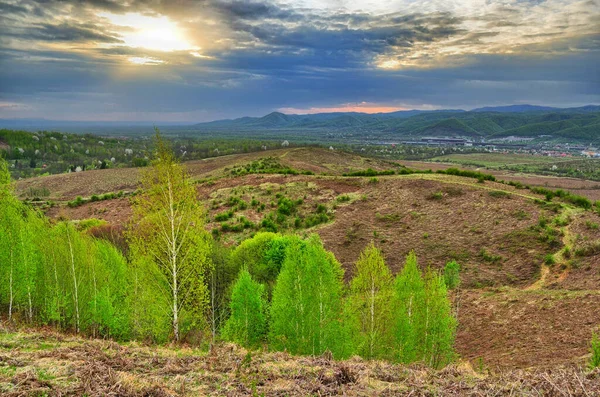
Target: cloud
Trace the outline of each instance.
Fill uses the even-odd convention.
[[[202,0],[198,1],[135,0],[126,2],[105,0],[25,0],[0,3],[0,98],[6,103],[26,104],[18,112],[45,117],[56,115],[90,118],[131,112],[132,117],[200,117],[204,119],[263,113],[276,109],[314,109],[424,107],[464,107],[520,101],[554,104],[599,102],[600,16],[598,1],[548,0],[544,1],[430,0],[426,2],[399,0],[393,2],[351,1]],[[160,21],[164,24],[134,24],[139,20]],[[154,38],[151,46],[143,41]]]

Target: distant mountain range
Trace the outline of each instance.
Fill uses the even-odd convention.
[[[368,135],[372,138],[464,137],[475,139],[499,139],[512,136],[548,140],[588,142],[600,139],[600,106],[592,105],[574,108],[557,108],[528,105],[513,105],[496,107],[484,107],[471,110],[449,109],[431,111],[413,110],[372,114],[353,112],[342,113],[292,114],[273,112],[262,117],[246,117],[195,124],[193,129],[203,132],[219,132],[235,131],[239,133],[245,132],[249,135],[279,131],[311,135],[322,133],[350,134],[354,136]]]
[[[245,117],[186,125],[182,123],[168,125],[162,124],[161,130],[168,133],[197,136],[218,134],[223,136],[265,139],[293,138],[306,141],[347,140],[360,141],[365,140],[396,141],[419,139],[423,137],[462,137],[478,140],[495,140],[513,136],[534,139],[538,142],[544,141],[585,143],[600,142],[600,106],[594,105],[572,108],[558,108],[529,105],[511,105],[495,107],[483,107],[467,111],[461,109],[423,110],[411,110],[372,114],[356,112],[341,112],[310,114],[288,114],[273,112],[261,117]],[[40,120],[0,120],[0,128],[46,129],[79,132],[146,134],[151,123],[145,122],[133,123],[101,122],[67,122]]]

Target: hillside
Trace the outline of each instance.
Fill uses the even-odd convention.
[[[581,364],[586,360],[591,332],[600,322],[600,313],[595,309],[600,303],[600,252],[595,248],[600,240],[600,216],[594,212],[568,206],[543,204],[541,194],[495,182],[478,183],[476,179],[442,174],[420,174],[367,177],[349,177],[342,174],[371,168],[375,172],[401,168],[395,163],[371,159],[336,151],[302,148],[221,157],[187,163],[188,170],[197,181],[198,196],[209,209],[209,228],[226,244],[233,245],[260,229],[285,200],[295,203],[291,215],[280,219],[272,218],[274,227],[281,232],[317,233],[345,268],[345,278],[349,279],[359,253],[371,240],[382,250],[392,271],[398,271],[408,251],[415,249],[421,266],[439,268],[452,258],[462,265],[463,290],[452,299],[460,307],[457,350],[462,360],[502,369]],[[110,169],[24,180],[16,185],[23,195],[30,189],[45,187],[57,200],[73,200],[76,195],[89,196],[118,190],[133,191],[137,185],[137,173]],[[46,210],[49,216],[76,219],[99,218],[111,222],[117,235],[127,223],[131,212],[128,197],[117,197],[69,207],[63,202]],[[539,185],[564,183],[572,187],[572,180],[565,178],[538,178]],[[410,163],[410,167],[445,169],[444,164]],[[504,179],[510,180],[510,174],[498,173]]]
[[[247,136],[272,136],[277,135],[295,139],[301,136],[307,140],[323,140],[325,135],[331,140],[335,140],[335,136],[327,135],[334,133],[351,135],[353,140],[380,138],[392,138],[438,136],[462,136],[476,139],[483,138],[494,139],[513,135],[536,138],[542,141],[554,141],[569,140],[573,142],[586,143],[594,142],[599,136],[600,107],[594,106],[566,109],[525,105],[515,105],[503,107],[487,107],[475,109],[471,111],[453,110],[421,111],[404,111],[374,114],[358,113],[329,113],[298,115],[288,115],[278,112],[274,112],[262,117],[250,117],[197,124],[188,128],[190,133],[202,134],[213,132],[236,135],[242,132]]]
[[[588,373],[571,366],[554,368],[550,370],[491,372],[484,366],[455,365],[438,372],[417,366],[408,367],[380,361],[365,361],[357,357],[346,361],[334,361],[326,356],[314,357],[294,357],[284,353],[249,352],[234,345],[218,346],[210,353],[185,346],[167,347],[158,346],[150,347],[138,343],[118,344],[110,341],[92,340],[48,332],[17,331],[0,328],[0,366],[0,392],[7,397],[30,395],[64,396],[69,395],[102,396],[188,396],[211,395],[246,396],[266,395],[271,396],[342,395],[348,396],[439,395],[492,395],[507,396],[517,392],[519,396],[560,395],[559,391],[568,391],[572,395],[591,396],[600,394],[600,371]]]

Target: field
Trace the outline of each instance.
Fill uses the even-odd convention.
[[[30,395],[47,396],[182,396],[210,395],[249,396],[265,395],[270,396],[341,395],[353,396],[438,395],[507,396],[517,394],[521,396],[550,396],[573,395],[590,396],[600,394],[600,371],[586,372],[572,366],[558,366],[550,370],[512,370],[497,374],[483,365],[473,367],[466,364],[452,365],[439,372],[416,366],[407,367],[379,361],[365,361],[357,357],[346,361],[333,361],[328,356],[312,357],[294,357],[284,353],[248,352],[234,345],[220,345],[210,352],[196,350],[187,346],[165,347],[149,347],[137,343],[121,344],[99,340],[89,340],[48,331],[31,332],[2,329],[0,333],[0,393],[7,397]]]
[[[543,203],[541,195],[501,183],[436,173],[351,178],[342,174],[372,168],[374,172],[400,168],[398,163],[320,149],[288,149],[221,157],[186,163],[196,183],[199,198],[207,205],[210,230],[227,245],[233,245],[262,228],[305,234],[316,232],[343,265],[348,280],[359,253],[371,240],[382,250],[393,273],[399,270],[408,251],[415,249],[421,267],[441,268],[451,258],[461,263],[462,288],[451,296],[459,323],[456,345],[461,367],[446,370],[464,380],[465,393],[484,394],[493,389],[505,394],[517,385],[528,392],[543,390],[560,395],[559,389],[575,391],[579,383],[567,385],[588,359],[591,333],[600,323],[600,216],[595,212],[561,204],[556,198],[551,204]],[[209,368],[196,373],[197,366],[206,366],[210,357],[196,357],[174,363],[180,378],[161,378],[161,370],[144,364],[143,354],[163,356],[191,354],[158,347],[152,349],[136,345],[123,348],[131,357],[134,376],[117,368],[109,381],[123,388],[128,381],[143,389],[165,379],[164,390],[193,389],[191,379],[202,379],[203,388],[220,383],[231,394],[252,392],[251,383],[244,383],[235,377],[268,376],[256,383],[257,390],[273,394],[338,393],[365,395],[386,389],[391,394],[414,382],[425,390],[455,393],[455,385],[423,369],[405,371],[400,384],[389,384],[375,374],[383,364],[358,362],[335,363],[312,358],[294,359],[276,354],[259,353],[250,366],[226,379]],[[47,209],[48,216],[75,219],[100,218],[121,229],[127,225],[131,211],[128,196],[91,202],[71,207],[64,205],[78,196],[86,197],[121,190],[132,193],[137,187],[140,169],[128,170],[98,170],[18,181],[17,190],[24,198],[31,189],[46,189],[57,204]],[[524,176],[505,171],[492,171],[498,179],[521,181],[525,184],[566,188],[575,192],[600,191],[596,182],[554,177]],[[122,348],[107,342],[85,342],[69,337],[78,355],[84,349],[96,349],[101,356]],[[360,374],[354,383],[338,384],[327,379],[347,367]],[[409,168],[448,169],[447,163],[399,162]],[[3,338],[21,338],[26,351],[28,338],[60,338],[54,334],[27,336],[11,333]],[[297,365],[298,387],[279,365]],[[230,358],[239,364],[246,353],[235,350]],[[140,377],[151,383],[139,385]],[[204,393],[217,392],[213,389],[203,389]]]
[[[518,173],[545,175],[593,180],[597,181],[600,180],[600,159],[587,159],[580,157],[553,157],[538,155],[507,153],[478,153],[460,154],[454,153],[449,155],[434,157],[431,161],[437,162],[458,164],[462,166],[484,168],[488,170],[507,171]]]

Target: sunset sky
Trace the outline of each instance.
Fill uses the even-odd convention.
[[[84,0],[0,1],[0,118],[43,118],[61,120],[196,122],[249,115],[261,115],[277,110],[289,113],[314,113],[322,111],[356,111],[375,112],[405,109],[471,108],[481,106],[525,103],[561,106],[600,104],[600,0],[569,1],[561,0],[409,0],[185,1],[141,1]]]

